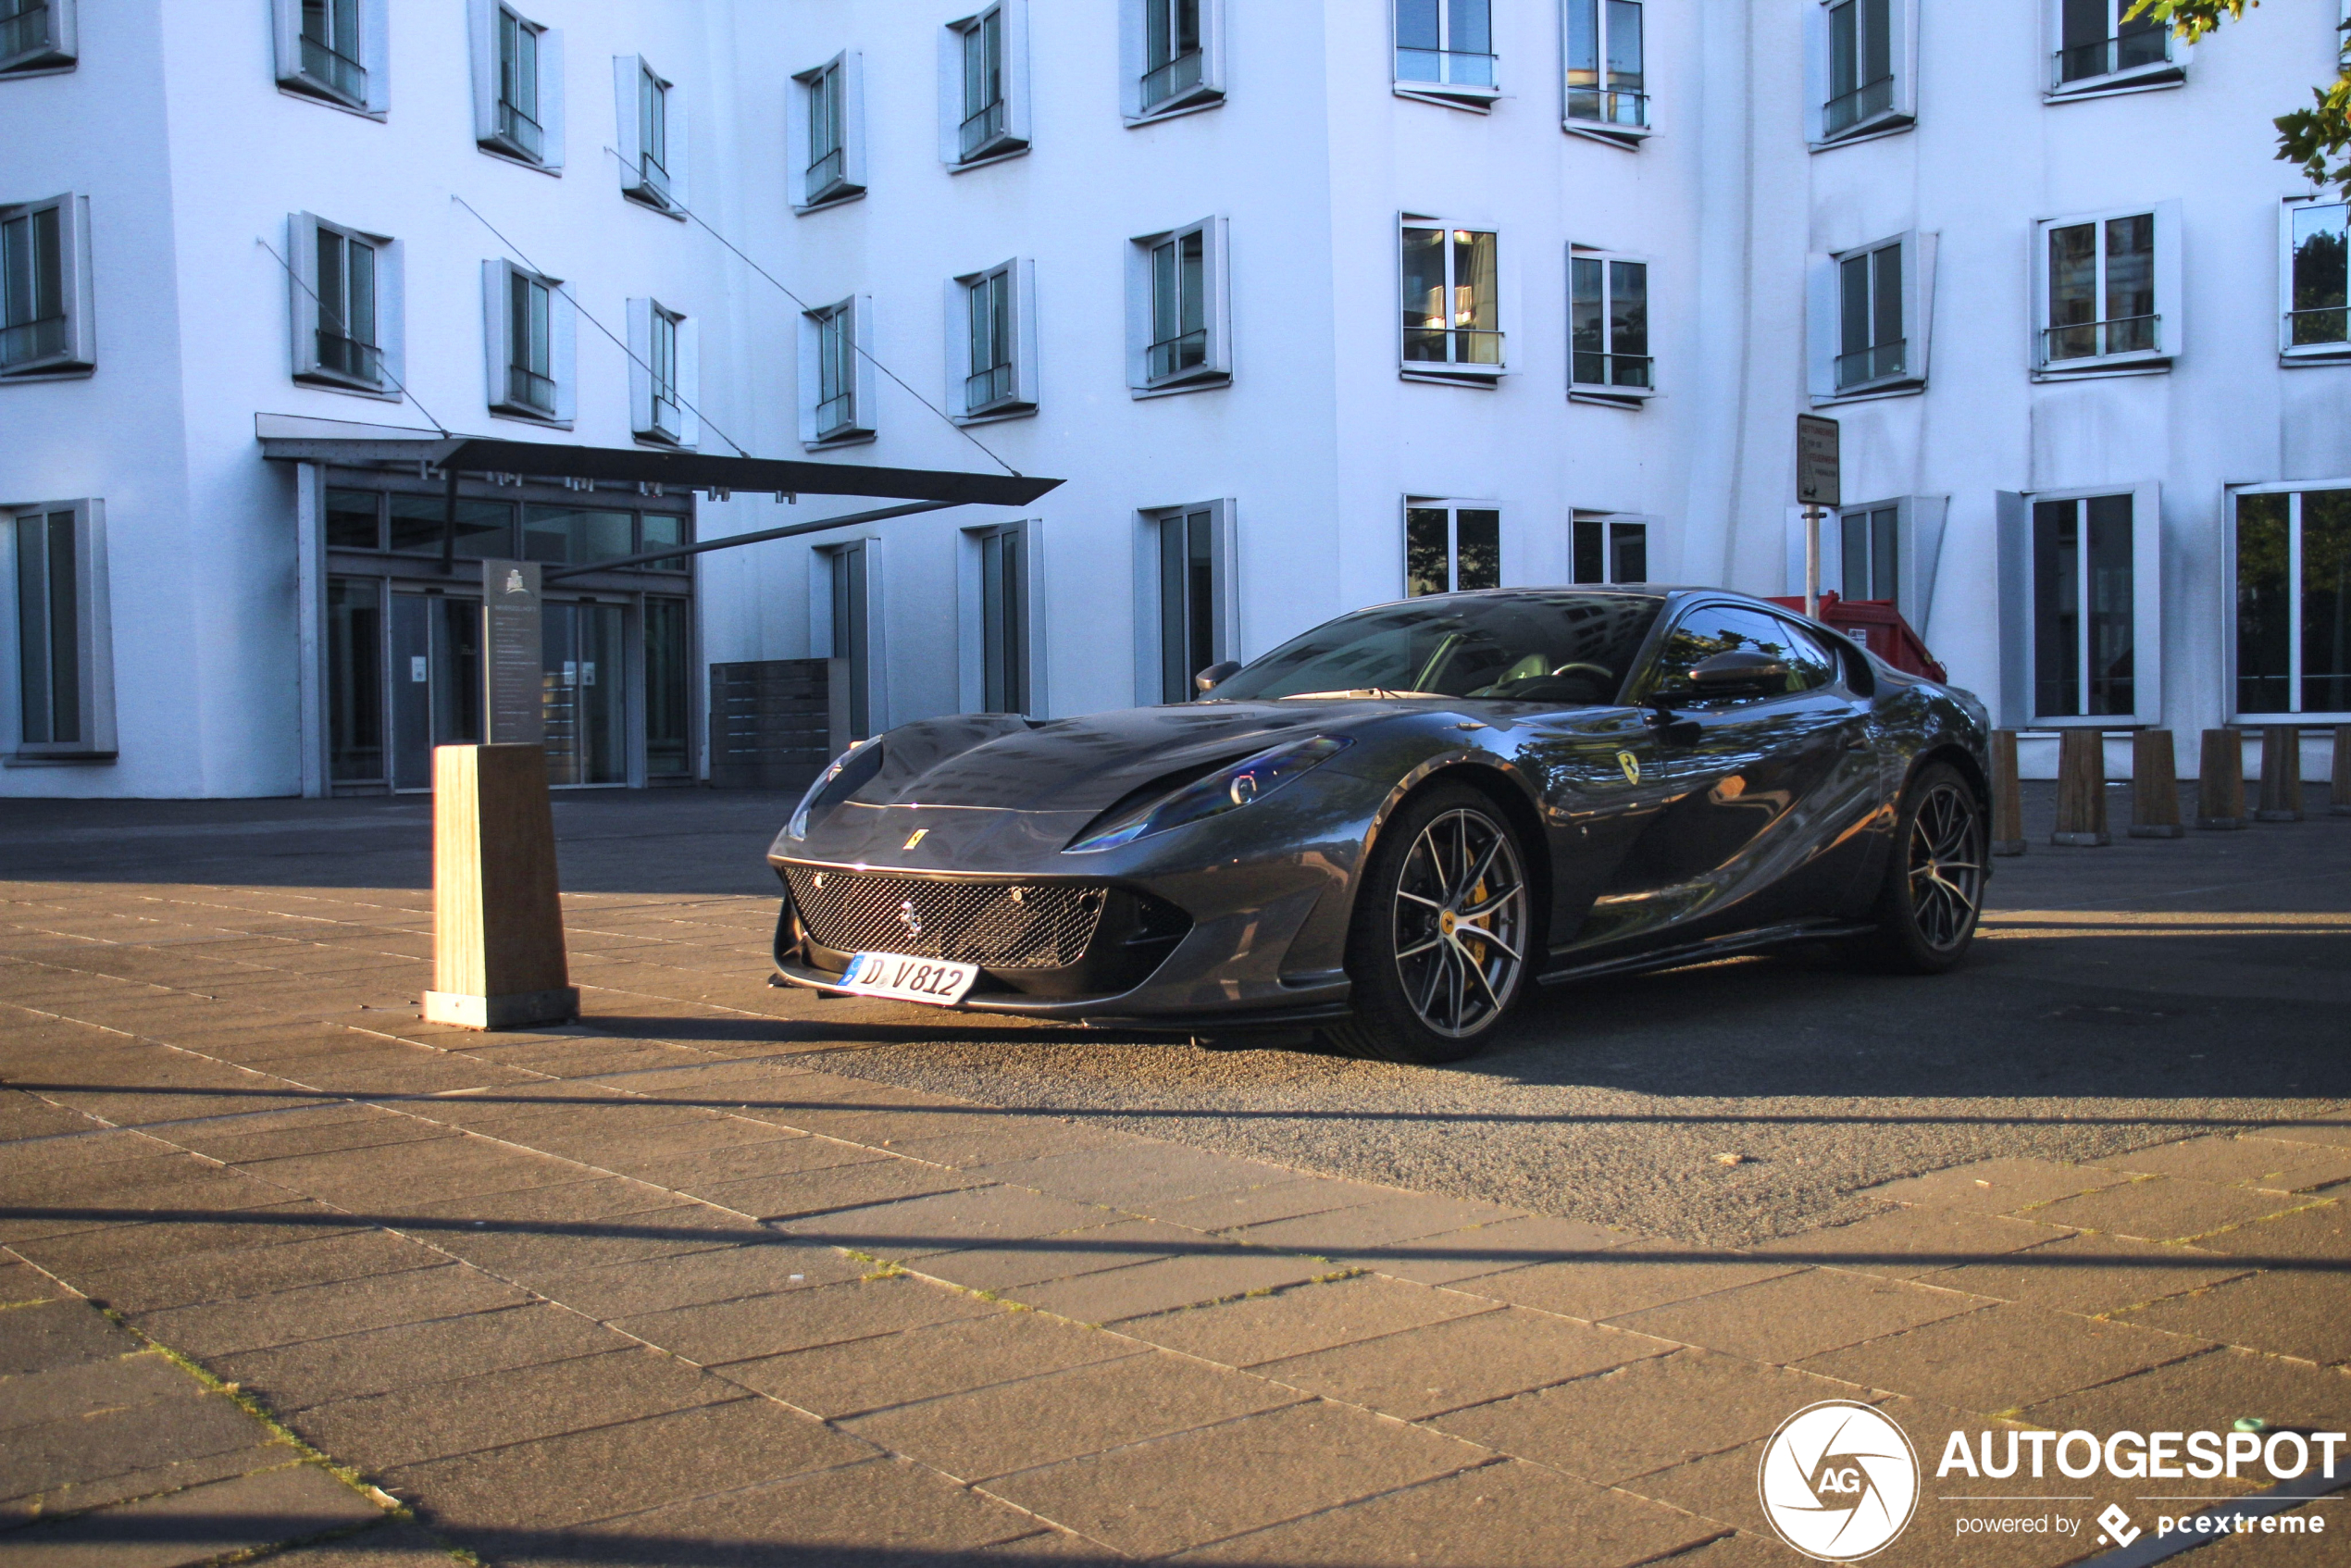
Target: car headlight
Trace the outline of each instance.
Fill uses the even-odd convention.
[[[878,769],[882,755],[876,736],[858,741],[832,762],[808,789],[788,823],[787,837],[793,840],[804,839],[812,813],[818,808],[835,803],[869,780]]]
[[[1222,766],[1167,793],[1113,809],[1098,818],[1066,846],[1066,852],[1096,852],[1126,844],[1136,840],[1247,806],[1339,753],[1353,743],[1349,738],[1315,737],[1279,745]]]

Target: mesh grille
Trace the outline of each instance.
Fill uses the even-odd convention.
[[[812,937],[822,946],[840,952],[883,952],[970,963],[999,969],[1052,968],[1074,964],[1082,958],[1100,923],[1106,893],[1100,885],[980,883],[827,871],[793,866],[785,869],[795,907]]]

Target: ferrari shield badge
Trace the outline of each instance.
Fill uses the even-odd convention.
[[[927,828],[919,828],[910,835],[902,847],[902,851],[909,851],[914,848],[927,836]]]
[[[1628,783],[1639,783],[1641,777],[1639,760],[1630,751],[1621,751],[1616,753],[1616,759]]]

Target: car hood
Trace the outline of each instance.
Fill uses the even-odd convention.
[[[1352,733],[1397,710],[1429,712],[1432,703],[1358,700],[1325,703],[1204,703],[1131,709],[1042,723],[1007,715],[968,715],[917,721],[887,732],[877,775],[847,798],[862,804],[1097,812],[1153,780],[1200,770],[1311,734]]]

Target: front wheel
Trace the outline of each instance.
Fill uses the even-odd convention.
[[[1962,774],[1947,764],[1934,763],[1920,770],[1904,791],[1897,811],[1896,839],[1876,907],[1877,930],[1863,940],[1863,954],[1880,967],[1901,973],[1939,974],[1955,967],[1965,956],[1981,914],[1987,838],[1984,810],[1980,796]]]
[[[1441,787],[1406,803],[1380,838],[1360,885],[1348,946],[1347,968],[1353,984],[1354,1017],[1323,1030],[1335,1044],[1362,1056],[1425,1065],[1462,1060],[1480,1051],[1524,989],[1536,919],[1524,861],[1516,835],[1487,796],[1465,787]]]

